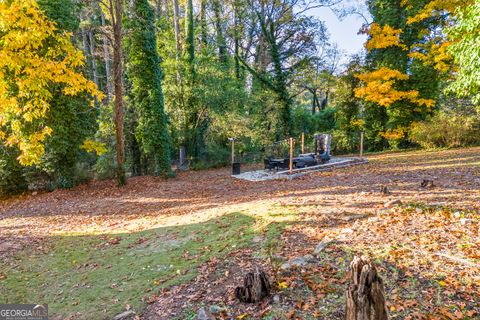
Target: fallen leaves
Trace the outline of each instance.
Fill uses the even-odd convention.
[[[110,238],[107,240],[110,245],[116,245],[120,243],[121,239],[121,237],[119,236],[115,236],[117,237]]]
[[[238,254],[242,259],[230,255],[225,259],[211,260],[197,268],[199,276],[209,276],[210,287],[203,285],[205,278],[196,278],[178,292],[172,292],[160,301],[159,287],[169,278],[153,279],[144,299],[153,309],[172,310],[178,314],[188,305],[208,301],[227,304],[231,317],[255,318],[278,309],[289,319],[301,318],[306,314],[325,319],[341,319],[335,311],[341,310],[348,262],[352,251],[365,248],[381,260],[387,280],[391,312],[399,319],[459,319],[460,313],[467,319],[479,316],[473,306],[478,299],[478,270],[480,243],[478,237],[478,220],[480,177],[478,149],[374,155],[368,165],[309,175],[297,180],[254,183],[231,180],[226,169],[181,173],[177,178],[166,181],[155,177],[132,178],[124,189],[117,189],[112,181],[99,181],[70,190],[62,190],[0,203],[0,236],[32,235],[25,243],[30,244],[36,239],[65,231],[106,235],[99,246],[123,246],[121,232],[135,232],[172,223],[191,223],[200,217],[207,219],[236,209],[255,214],[274,207],[273,203],[283,203],[279,208],[292,211],[299,221],[288,225],[271,250],[271,257],[281,256],[285,260],[310,253],[318,242],[327,236],[343,236],[340,241],[322,251],[320,262],[312,270],[296,269],[289,275],[277,275],[275,286],[281,298],[277,303],[258,306],[242,306],[230,303],[229,282],[241,273],[243,257],[252,252],[245,250]],[[436,189],[419,190],[418,185],[425,176],[435,176]],[[406,205],[402,208],[383,208],[386,202],[398,198]],[[140,237],[127,247],[150,245],[155,241]],[[387,198],[378,193],[378,186],[387,184],[393,194]],[[195,252],[186,250],[179,255],[180,259],[197,260]],[[436,206],[409,206],[409,203],[443,203]],[[270,257],[259,255],[259,263],[271,264]],[[75,267],[95,270],[99,267],[79,264]],[[9,244],[7,251],[22,250],[18,247]],[[230,239],[226,238],[226,249],[232,250]],[[447,204],[460,208],[454,211],[446,208]],[[108,260],[103,268],[113,268]],[[179,274],[186,274],[187,269],[179,269]],[[204,250],[213,251],[206,242]],[[202,239],[195,233],[192,240]],[[172,297],[180,297],[179,303]],[[222,230],[227,226],[219,223]]]

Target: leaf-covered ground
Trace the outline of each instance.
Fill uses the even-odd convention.
[[[375,260],[385,281],[390,314],[393,319],[480,319],[480,238],[479,234],[480,184],[480,148],[460,150],[394,153],[369,156],[370,164],[327,172],[313,173],[291,181],[248,182],[230,178],[227,169],[180,173],[176,178],[167,181],[152,177],[131,178],[126,188],[116,188],[113,181],[93,182],[74,189],[35,194],[4,200],[0,203],[0,303],[27,302],[49,303],[51,312],[59,319],[107,319],[127,309],[134,309],[138,317],[149,319],[193,319],[199,307],[210,308],[217,318],[292,319],[342,319],[348,264],[354,254],[363,253]],[[233,288],[241,284],[242,275],[255,265],[262,265],[274,283],[275,293],[259,305],[246,305],[235,302]],[[303,267],[283,270],[279,267],[291,259],[311,254],[320,241],[327,245],[314,261]],[[419,187],[423,179],[433,179],[434,188]],[[386,185],[392,194],[386,196],[379,192]],[[398,204],[384,204],[398,199]]]

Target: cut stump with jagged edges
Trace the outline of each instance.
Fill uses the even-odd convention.
[[[346,292],[346,320],[387,320],[388,316],[383,281],[378,274],[375,266],[370,260],[365,257],[355,256],[350,265],[351,276],[349,285]]]
[[[430,179],[425,179],[421,182],[420,187],[423,188],[434,188],[435,186],[434,181]]]
[[[387,186],[383,185],[382,184],[380,191],[380,192],[383,196],[387,196],[392,194],[391,193],[388,188]]]
[[[255,303],[260,301],[264,298],[270,295],[271,286],[268,278],[264,271],[260,268],[256,267],[254,271],[246,274],[244,278],[244,287],[237,287],[235,290],[235,294],[236,298],[245,303]]]

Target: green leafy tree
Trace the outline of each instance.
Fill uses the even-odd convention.
[[[39,175],[47,175],[49,180],[50,188],[63,187],[73,187],[78,181],[78,175],[77,166],[84,152],[80,148],[84,141],[96,131],[97,109],[90,107],[88,97],[84,96],[66,96],[62,93],[63,87],[55,86],[51,105],[47,115],[46,124],[52,128],[52,135],[47,138],[45,144],[45,152],[38,165],[26,174],[33,180]],[[40,0],[39,5],[50,20],[55,22],[59,30],[70,32],[78,31],[80,22],[78,18],[79,6],[77,2],[72,0]]]
[[[454,92],[460,96],[465,97],[471,97],[474,103],[480,104],[480,40],[479,36],[480,32],[480,1],[476,0],[473,4],[459,10],[456,19],[456,23],[449,29],[448,33],[453,43],[450,47],[449,50],[453,56],[458,69],[455,80],[451,85],[449,90]]]

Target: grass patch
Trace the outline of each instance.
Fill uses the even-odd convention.
[[[127,305],[138,311],[144,307],[149,296],[159,289],[190,280],[196,275],[196,267],[214,256],[221,257],[234,248],[250,245],[255,234],[261,231],[255,228],[256,218],[240,213],[233,213],[203,223],[153,229],[136,233],[109,235],[76,235],[50,237],[50,248],[44,251],[28,249],[0,263],[1,269],[6,278],[0,281],[0,291],[9,294],[1,294],[0,303],[48,303],[51,315],[63,317],[73,316],[77,319],[91,319],[94,314],[96,319],[109,318],[123,311]]]

